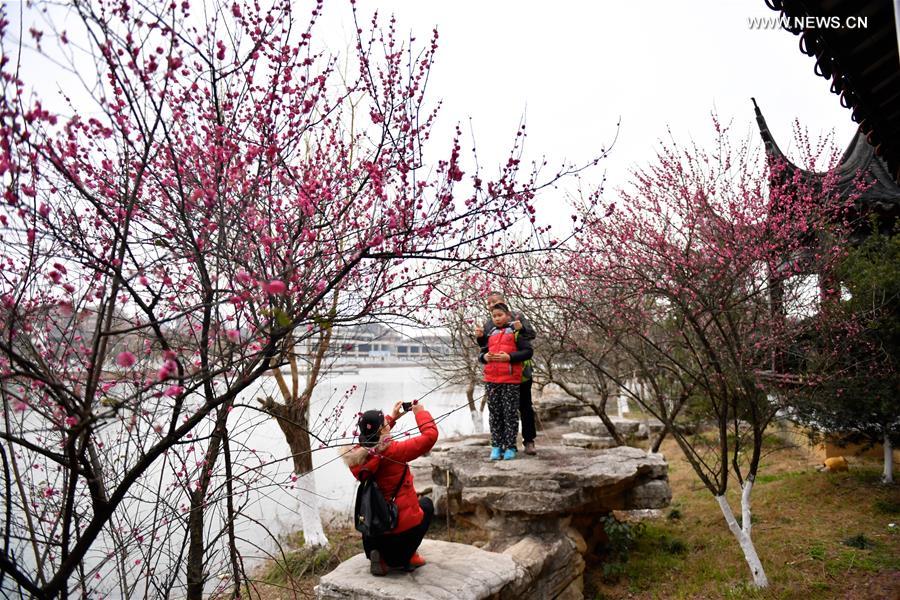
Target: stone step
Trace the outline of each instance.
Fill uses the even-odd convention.
[[[615,439],[607,436],[604,437],[575,432],[566,433],[561,436],[562,444],[567,446],[591,449],[601,449],[616,447]]]
[[[468,545],[425,539],[418,550],[428,563],[414,572],[393,571],[384,577],[376,577],[370,574],[368,561],[363,552],[342,563],[333,571],[322,577],[315,590],[317,600],[440,600],[478,600],[502,596],[503,589],[512,586],[521,575],[517,573],[517,566],[511,556],[487,551]]]
[[[609,432],[600,417],[595,415],[571,418],[569,422],[571,428],[576,432],[601,437],[609,437]],[[630,419],[609,416],[618,433],[622,435],[629,435],[637,433],[639,427],[642,422]]]

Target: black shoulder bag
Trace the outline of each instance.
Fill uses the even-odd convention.
[[[370,472],[368,476],[360,482],[357,491],[354,516],[355,528],[365,536],[378,536],[394,529],[397,525],[399,513],[395,500],[404,481],[409,468],[407,464],[389,502],[381,492],[375,480],[375,473]]]

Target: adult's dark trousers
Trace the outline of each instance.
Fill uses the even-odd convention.
[[[520,382],[519,406],[519,410],[522,427],[522,435],[524,443],[533,442],[536,436],[535,416],[532,401],[532,380]]]
[[[419,504],[424,514],[422,522],[417,526],[397,534],[387,534],[379,536],[363,536],[363,545],[366,557],[368,558],[372,550],[378,550],[382,560],[392,567],[405,567],[408,563],[420,545],[428,529],[434,513],[434,506],[431,498],[419,498]]]

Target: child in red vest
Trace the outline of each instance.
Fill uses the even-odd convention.
[[[512,326],[510,310],[505,304],[500,303],[491,307],[491,317],[495,327],[489,334],[478,360],[484,364],[484,380],[488,402],[492,449],[490,456],[490,460],[510,460],[516,458],[516,439],[518,432],[519,386],[522,380],[524,362],[532,357],[533,351],[530,341],[519,335]]]

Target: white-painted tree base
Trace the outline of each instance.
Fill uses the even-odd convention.
[[[319,497],[316,492],[315,473],[311,472],[298,477],[297,488],[299,492],[301,524],[306,546],[327,546],[329,542],[322,526]]]
[[[724,496],[715,496],[730,530],[738,541],[753,577],[753,584],[759,588],[768,587],[768,581],[762,565],[754,546],[751,535],[751,523],[750,496],[752,489],[753,482],[749,480],[744,483],[741,500],[742,516],[742,525],[738,524],[730,506]]]
[[[630,411],[628,400],[625,396],[620,394],[617,398],[617,413],[620,418],[624,418],[624,415]]]

